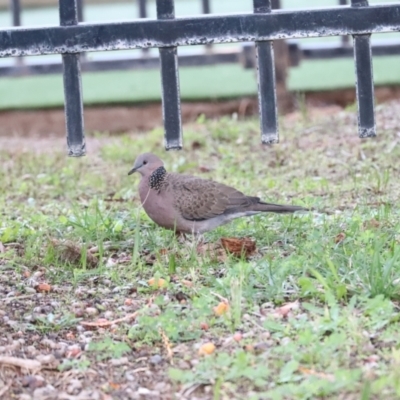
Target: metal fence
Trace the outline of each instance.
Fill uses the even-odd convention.
[[[219,46],[206,45],[206,51],[199,51],[194,54],[178,54],[179,66],[192,66],[241,63],[247,69],[256,67],[254,44],[245,43],[234,48],[223,49]],[[294,40],[288,42],[289,62],[291,66],[298,66],[302,60],[319,59],[346,58],[354,56],[349,36],[343,36],[340,42],[330,43],[314,43],[310,44],[304,43],[300,44]],[[111,56],[106,59],[90,59],[81,52],[81,72],[159,68],[159,57],[148,52],[149,48],[144,48],[141,53],[124,58]],[[0,65],[0,76],[19,76],[61,73],[63,67],[60,61],[42,62],[25,62],[24,57],[16,57],[14,65]],[[399,40],[380,40],[371,44],[372,56],[400,55],[400,37]],[[16,27],[21,26],[21,0],[10,0],[8,4],[11,12],[11,24]],[[136,0],[138,18],[148,18],[149,0]],[[199,8],[203,14],[210,14],[212,9],[212,0],[197,0],[200,6]],[[84,4],[88,2],[84,0],[77,0],[78,22],[85,22]],[[280,8],[280,0],[272,0],[272,9]],[[346,6],[350,0],[336,0],[338,5]]]
[[[211,15],[186,18],[175,18],[173,0],[157,0],[157,19],[145,19],[114,23],[79,23],[80,13],[77,0],[59,0],[60,27],[10,28],[0,30],[0,57],[52,54],[62,54],[65,98],[65,107],[68,147],[70,156],[81,156],[85,154],[85,145],[83,123],[83,108],[81,82],[81,53],[92,51],[159,48],[162,88],[162,104],[164,121],[166,149],[182,149],[182,129],[180,104],[177,47],[188,45],[206,45],[235,42],[255,42],[257,54],[258,87],[262,142],[268,144],[278,142],[278,130],[273,45],[274,40],[312,37],[353,35],[360,137],[375,136],[374,94],[370,37],[372,33],[400,31],[400,4],[369,5],[367,0],[352,0],[351,5],[317,9],[289,11],[271,9],[271,0],[253,0],[254,13],[225,15]]]

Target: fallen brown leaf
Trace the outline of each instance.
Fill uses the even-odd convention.
[[[331,382],[334,381],[334,376],[331,374],[329,374],[321,372],[316,371],[312,369],[307,368],[300,366],[298,369],[299,371],[305,375],[311,375],[324,379],[331,381]]]
[[[297,300],[294,302],[288,303],[276,309],[274,314],[281,317],[287,317],[290,311],[294,310],[299,308],[299,303]]]
[[[159,250],[159,254],[162,255],[167,255],[169,251],[168,249],[164,248],[163,248]]]
[[[243,256],[247,258],[254,254],[256,250],[256,242],[248,238],[221,238],[221,242],[223,247],[227,252],[239,257],[243,255]]]
[[[208,323],[205,322],[201,322],[200,325],[201,330],[203,330],[207,331],[209,328],[209,327]]]
[[[213,309],[216,316],[221,316],[226,313],[228,312],[229,308],[229,304],[226,302],[222,301],[215,307]]]
[[[193,282],[188,280],[182,280],[181,283],[185,286],[189,288],[193,287]]]
[[[340,243],[346,238],[346,234],[343,232],[339,233],[335,238],[335,242],[336,244]]]
[[[220,243],[200,243],[197,247],[197,253],[201,256],[205,256],[209,257],[212,261],[217,262],[224,263],[227,259],[226,251],[225,250]]]
[[[71,241],[62,241],[55,238],[50,239],[50,244],[54,249],[58,258],[63,262],[67,262],[73,264],[80,264],[82,259],[82,248],[77,244]],[[97,267],[99,262],[96,256],[93,255],[90,251],[86,251],[86,260],[88,267],[93,268]]]
[[[375,219],[370,219],[372,220],[366,221],[363,223],[363,227],[366,229],[371,228],[377,228],[381,225],[379,221]]]
[[[50,292],[52,289],[50,285],[46,283],[41,283],[37,285],[36,284],[35,289],[38,292],[44,293],[42,292]]]
[[[152,278],[148,280],[148,284],[151,286],[156,286],[154,287],[160,288],[165,287],[167,284],[166,280],[162,278],[157,278],[157,279],[153,277],[154,278]]]
[[[201,143],[198,141],[193,141],[191,145],[192,149],[192,150],[201,149],[199,148],[203,147]]]
[[[172,347],[170,341],[168,337],[162,328],[160,326],[159,331],[159,333],[162,339],[163,346],[166,353],[168,359],[171,365],[173,365],[173,354]]]
[[[215,350],[215,346],[213,343],[209,342],[204,344],[199,348],[198,353],[200,355],[208,355],[212,354]]]

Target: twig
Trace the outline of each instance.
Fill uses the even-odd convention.
[[[24,359],[14,357],[6,356],[0,356],[0,364],[1,364],[18,367],[23,369],[30,370],[40,370],[42,366],[40,362],[36,360]]]
[[[161,327],[159,329],[159,333],[162,339],[163,345],[168,359],[171,365],[173,365],[173,354],[170,342],[168,337]]]
[[[1,389],[0,390],[0,398],[2,398],[2,397],[10,388],[12,384],[12,382],[11,382],[7,385],[6,385]]]
[[[37,294],[28,294],[30,295],[25,295],[9,297],[3,298],[2,302],[3,300],[6,303],[8,303],[15,300],[20,300],[34,297]]]
[[[220,300],[223,302],[228,303],[229,303],[228,299],[223,297],[224,296],[219,295],[219,294],[212,291],[211,290],[211,294],[215,296]]]
[[[138,313],[139,312],[135,312],[126,316],[112,321],[102,320],[94,322],[89,322],[81,321],[80,324],[81,325],[85,327],[96,328],[102,328],[111,326],[118,323],[128,321],[137,317]]]

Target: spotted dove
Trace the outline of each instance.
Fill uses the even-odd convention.
[[[201,233],[209,231],[240,217],[254,215],[262,212],[291,213],[297,211],[306,211],[304,207],[297,206],[272,204],[263,202],[257,197],[247,196],[241,192],[224,184],[188,175],[167,172],[162,161],[155,154],[145,153],[138,156],[128,175],[138,171],[142,177],[139,186],[139,193],[142,205],[148,216],[158,225],[168,229],[174,230],[178,233]]]

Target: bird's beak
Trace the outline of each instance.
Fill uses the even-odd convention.
[[[137,171],[138,167],[135,167],[131,169],[128,173],[128,175],[130,175]]]

